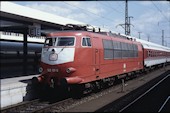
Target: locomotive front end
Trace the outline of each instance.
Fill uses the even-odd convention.
[[[39,70],[41,73],[42,74],[38,77],[33,80],[36,81],[45,85],[47,85],[51,87],[59,86],[67,84],[68,82],[72,83],[77,82],[77,83],[81,82],[81,79],[77,77],[69,77],[77,70],[73,67],[75,51],[76,38],[73,36],[53,36],[46,38],[44,46],[42,49],[41,58],[41,62]]]

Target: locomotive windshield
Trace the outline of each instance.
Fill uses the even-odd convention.
[[[46,38],[44,46],[46,47],[51,46],[74,46],[74,42],[75,38],[73,37],[57,37],[55,38]]]

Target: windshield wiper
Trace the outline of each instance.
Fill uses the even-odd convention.
[[[64,48],[67,48],[65,47],[73,43],[73,41],[72,41],[70,42],[69,42],[65,44],[64,45],[64,46],[60,51],[58,54],[64,50]]]

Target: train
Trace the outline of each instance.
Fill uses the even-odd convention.
[[[144,72],[148,70],[159,66],[163,66],[170,62],[170,48],[149,42],[129,36],[108,32],[102,32],[99,30],[98,32],[83,30],[68,30],[64,31],[60,31],[54,32],[47,34],[41,54],[41,59],[39,71],[42,72],[40,76],[31,78],[34,84],[40,84],[43,86],[54,88],[62,87],[62,89],[66,89],[73,93],[71,94],[80,94],[89,92],[100,89],[104,87],[111,86],[117,79],[121,79],[127,77],[133,76],[135,74]]]
[[[1,53],[16,52],[23,52],[23,35],[18,33],[6,32],[4,32],[0,31],[0,35],[1,37],[0,41],[1,45],[0,48],[1,46],[0,51]],[[28,36],[27,39],[27,50],[28,52],[32,52],[41,53],[41,50],[45,39],[43,38],[45,37],[32,37]]]
[[[18,51],[23,51],[23,43],[22,42],[18,42],[4,41],[0,41],[1,45],[1,49],[0,47],[1,52]],[[28,51],[31,52],[29,51],[34,52],[41,53],[41,50],[43,46],[43,44],[33,43],[28,43]]]
[[[43,46],[44,39],[40,37],[29,37],[28,35],[27,42],[27,53],[26,57],[24,54],[23,37],[23,35],[21,34],[8,32],[4,32],[0,31],[0,54],[1,60],[0,64],[1,66],[0,70],[1,74],[0,78],[3,79],[15,77],[26,76],[34,74],[34,75],[39,74],[39,70],[38,72],[39,66],[39,62],[41,54],[41,50]],[[26,65],[24,62],[25,62],[25,58],[27,61]],[[16,65],[17,63],[17,67]],[[10,72],[9,70],[10,68]]]

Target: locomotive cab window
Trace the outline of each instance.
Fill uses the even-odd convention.
[[[45,47],[52,46],[74,46],[74,44],[75,38],[73,37],[57,37],[55,38],[47,38],[45,41],[44,47],[45,45]]]
[[[56,38],[58,39],[56,42],[56,46],[74,46],[74,39],[75,41],[74,37],[60,37]]]
[[[83,37],[82,40],[82,46],[89,47],[91,46],[91,41],[89,37]]]

